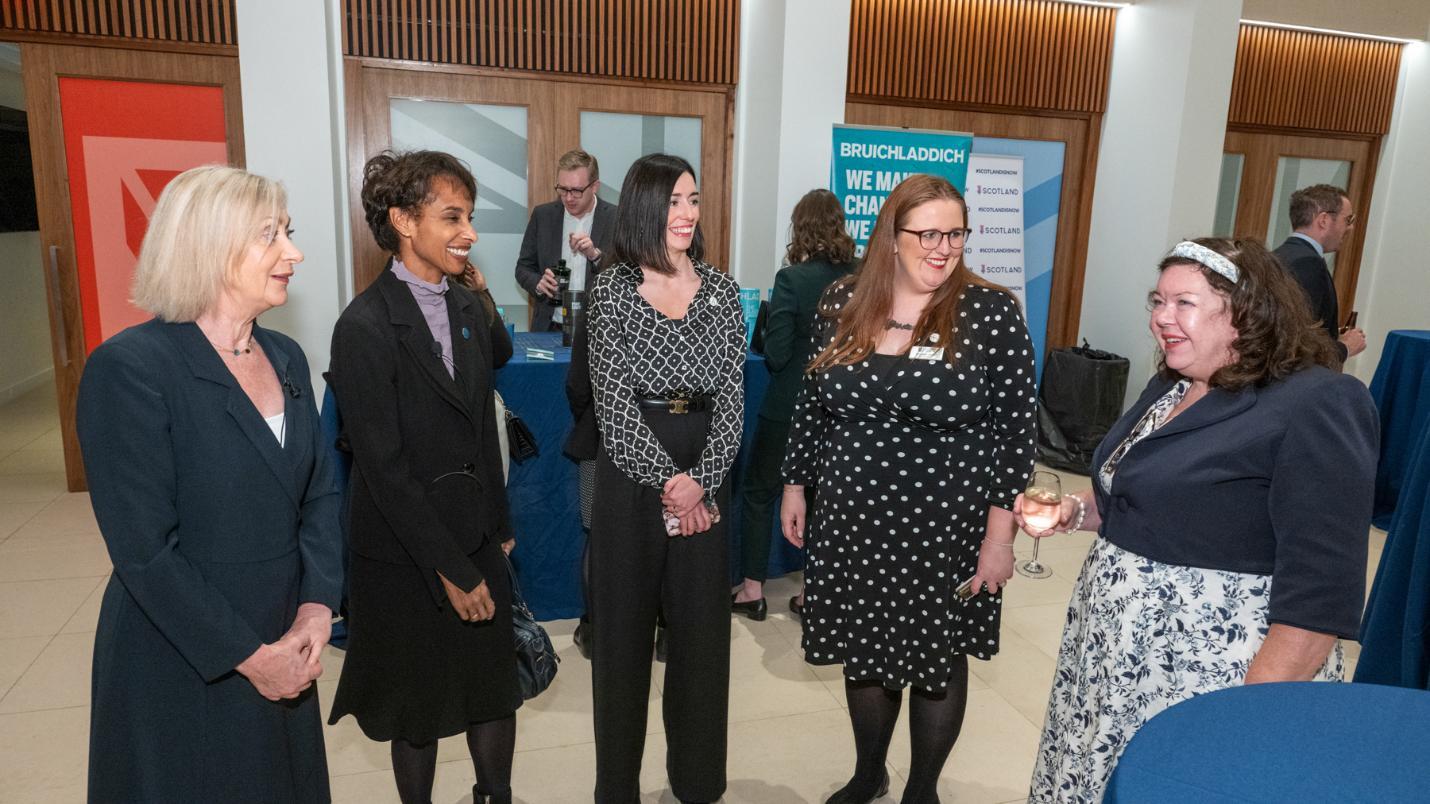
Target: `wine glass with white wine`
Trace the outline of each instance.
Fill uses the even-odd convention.
[[[1040,532],[1052,529],[1059,523],[1061,516],[1061,493],[1060,478],[1055,473],[1044,471],[1034,471],[1025,490],[1022,506],[1022,516],[1030,529]],[[1035,538],[1032,558],[1014,567],[1018,573],[1028,577],[1041,579],[1052,576],[1052,570],[1038,561],[1038,551],[1041,540]]]

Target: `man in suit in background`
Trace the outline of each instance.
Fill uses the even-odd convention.
[[[1291,195],[1290,214],[1293,232],[1274,252],[1307,294],[1313,313],[1320,320],[1344,361],[1364,351],[1366,344],[1364,331],[1351,327],[1341,334],[1337,296],[1324,255],[1338,250],[1343,240],[1356,221],[1353,205],[1344,190],[1330,185],[1318,184],[1298,190]]]
[[[576,149],[561,155],[557,167],[557,200],[535,207],[530,217],[515,269],[516,281],[530,296],[533,311],[530,328],[532,332],[559,331],[561,327],[557,279],[552,269],[563,258],[571,272],[570,290],[577,291],[589,288],[610,244],[617,207],[598,198],[599,168],[597,160],[584,150]]]

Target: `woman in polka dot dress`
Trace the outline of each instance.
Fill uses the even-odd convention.
[[[825,291],[815,332],[820,345],[798,400],[783,472],[786,480],[781,515],[784,533],[796,546],[805,543],[805,485],[819,486],[809,518],[804,644],[807,662],[843,665],[857,757],[854,777],[828,800],[834,804],[871,801],[887,792],[886,754],[906,686],[910,686],[912,763],[902,802],[937,802],[937,779],[961,728],[967,693],[967,656],[986,660],[997,652],[1002,587],[1012,575],[1015,526],[1011,507],[1032,469],[1034,452],[1034,363],[1031,343],[1016,300],[1005,290],[971,273],[961,258],[968,233],[966,203],[955,187],[942,178],[916,174],[899,185],[884,202],[859,272]],[[973,596],[961,599],[956,589],[969,580]]]

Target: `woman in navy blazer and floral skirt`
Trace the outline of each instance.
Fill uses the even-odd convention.
[[[1334,370],[1340,360],[1314,322],[1300,289],[1259,241],[1211,239],[1180,242],[1161,263],[1159,281],[1149,297],[1150,327],[1158,345],[1161,370],[1096,450],[1092,492],[1065,496],[1059,530],[1098,530],[1071,600],[1029,801],[1098,802],[1122,749],[1148,718],[1193,695],[1240,684],[1342,678],[1340,639],[1356,637],[1362,609],[1372,491],[1378,448],[1377,415],[1365,385]]]

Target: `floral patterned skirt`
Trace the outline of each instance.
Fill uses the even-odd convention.
[[[1029,802],[1099,802],[1118,757],[1141,725],[1161,711],[1193,696],[1241,684],[1266,634],[1271,577],[1165,564],[1131,553],[1099,537],[1089,552],[1072,595],[1029,795]],[[1344,673],[1340,642],[1316,676],[1317,680],[1341,680]]]

